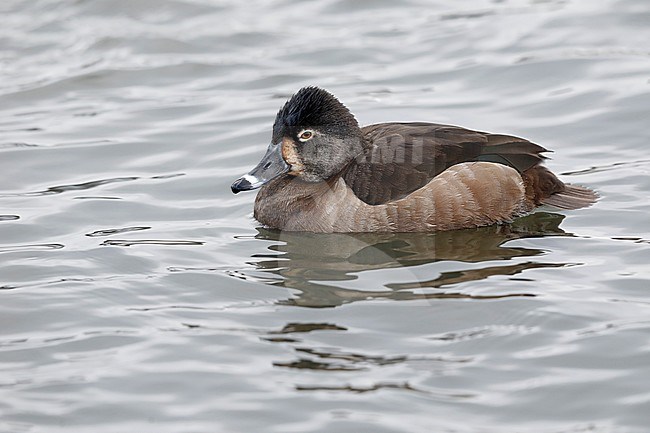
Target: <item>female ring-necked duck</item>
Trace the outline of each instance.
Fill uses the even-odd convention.
[[[273,127],[272,140],[263,158],[255,168],[232,184],[233,193],[261,187],[255,201],[254,216],[259,222],[271,228],[293,231],[324,232],[425,232],[468,228],[507,222],[543,204],[563,209],[576,209],[591,205],[598,197],[591,189],[564,183],[542,165],[544,148],[527,140],[512,136],[474,131],[455,126],[426,123],[383,123],[360,127],[352,113],[330,93],[317,87],[304,87],[290,98],[277,114]]]

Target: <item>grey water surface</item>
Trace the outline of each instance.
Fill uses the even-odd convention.
[[[3,0],[0,4],[0,432],[277,432],[644,433],[650,431],[650,6],[646,0],[477,0],[460,2],[413,0],[304,0]],[[261,228],[252,218],[253,193],[231,194],[229,184],[256,164],[267,145],[274,116],[288,96],[304,85],[325,86],[347,104],[362,124],[396,120],[431,121],[526,137],[554,151],[547,165],[564,180],[596,189],[602,198],[591,208],[563,213],[545,209],[506,226],[433,234],[403,235],[324,235],[281,233]]]

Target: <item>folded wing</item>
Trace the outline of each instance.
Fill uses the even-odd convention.
[[[514,168],[521,173],[537,165],[545,159],[540,153],[547,151],[543,147],[518,137],[473,131],[454,126],[425,123],[383,123],[362,128],[366,142],[366,151],[353,161],[344,171],[343,176],[346,183],[362,201],[372,205],[381,204],[402,198],[425,185],[433,178],[451,166],[459,163],[473,161],[484,161],[504,164]]]

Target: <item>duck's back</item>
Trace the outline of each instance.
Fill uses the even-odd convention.
[[[527,199],[532,207],[544,204],[570,209],[587,206],[595,201],[596,195],[588,189],[566,185],[541,164],[545,159],[543,153],[548,151],[541,146],[519,137],[475,131],[455,126],[418,122],[414,123],[386,123],[371,125],[362,128],[365,140],[365,152],[353,161],[343,172],[344,181],[364,203],[375,205],[401,199],[422,187],[450,167],[463,162],[479,161],[496,163],[508,166],[516,170],[523,178]]]

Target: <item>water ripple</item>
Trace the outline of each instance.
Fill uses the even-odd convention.
[[[139,177],[119,177],[117,178],[112,178],[75,184],[62,185],[50,187],[45,190],[21,193],[10,193],[0,194],[0,198],[5,197],[21,197],[42,196],[55,194],[59,194],[71,191],[86,190],[113,183],[131,181],[139,179]]]
[[[47,244],[36,244],[20,245],[16,245],[0,246],[0,253],[11,252],[28,251],[51,250],[56,250],[61,249],[65,247],[65,245],[57,243],[51,243]]]
[[[130,227],[111,229],[106,229],[94,231],[85,235],[85,236],[90,237],[96,237],[111,236],[111,235],[123,233],[135,231],[139,231],[151,229],[151,227],[145,226],[136,226],[134,227]]]
[[[182,240],[170,240],[148,239],[124,240],[110,239],[112,240],[107,240],[101,243],[102,246],[121,246],[128,247],[136,245],[153,245],[176,246],[191,246],[195,245],[198,246],[206,244],[200,241]]]

